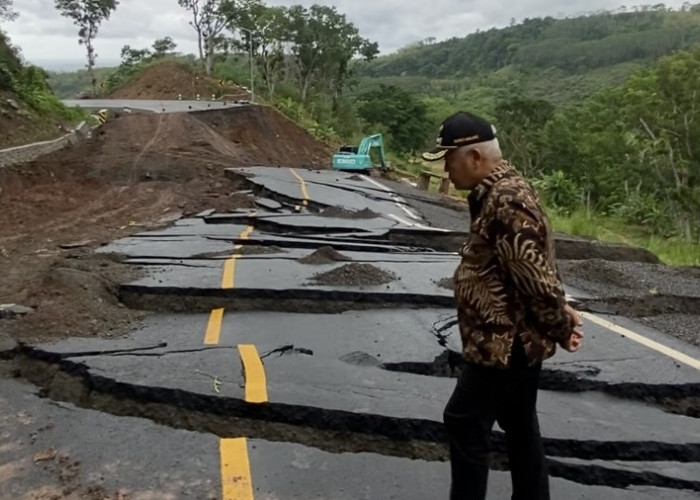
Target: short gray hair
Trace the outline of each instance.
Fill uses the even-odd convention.
[[[463,147],[467,150],[477,149],[484,157],[490,161],[500,161],[503,157],[498,139],[496,138],[491,140],[470,145]]]

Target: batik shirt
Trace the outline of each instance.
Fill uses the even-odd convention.
[[[553,238],[546,215],[534,189],[504,160],[498,167],[471,192],[468,198],[471,216],[470,235],[460,251],[461,261],[454,275],[454,288],[458,311],[458,322],[463,345],[463,355],[468,362],[492,367],[505,368],[509,366],[512,348],[516,335],[521,338],[529,366],[537,364],[554,355],[557,343],[562,343],[569,339],[573,326],[565,309],[565,296],[556,265]]]

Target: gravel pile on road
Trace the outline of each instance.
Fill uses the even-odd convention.
[[[260,245],[244,245],[237,249],[232,253],[243,255],[261,255],[266,254],[287,253],[287,251],[278,246],[270,245],[272,246]]]
[[[312,253],[300,259],[299,262],[305,264],[330,264],[335,262],[348,261],[352,260],[350,257],[346,256],[341,253],[336,251],[332,246],[325,246],[318,249]]]
[[[347,264],[327,272],[316,274],[309,279],[319,285],[356,286],[372,286],[386,284],[398,279],[394,273],[388,272],[370,264],[353,263]]]
[[[320,216],[350,219],[368,219],[381,217],[380,215],[367,208],[359,211],[355,211],[344,208],[344,207],[333,206],[322,210],[319,214]]]
[[[674,267],[661,264],[651,264],[631,262],[618,262],[593,259],[591,260],[559,261],[559,267],[562,279],[566,284],[601,298],[647,295],[665,295],[695,297],[700,297],[700,268],[694,267]]]
[[[658,316],[644,317],[638,318],[640,322],[696,346],[700,347],[700,316],[687,314],[666,314]]]

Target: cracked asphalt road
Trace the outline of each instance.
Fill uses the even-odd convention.
[[[17,380],[3,379],[1,434],[0,498],[51,498],[51,492],[88,498],[181,498],[185,499],[312,498],[446,498],[450,471],[440,415],[459,370],[459,340],[453,318],[451,291],[436,284],[452,273],[458,257],[449,249],[464,235],[435,227],[410,203],[375,180],[338,172],[258,167],[230,170],[230,176],[245,175],[253,191],[266,200],[256,208],[231,214],[203,213],[159,231],[148,231],[112,243],[100,251],[124,255],[124,265],[141,267],[147,274],[121,286],[120,297],[130,307],[157,311],[126,336],[113,339],[69,339],[15,349],[2,367]],[[700,427],[692,416],[700,390],[700,349],[628,318],[598,314],[606,323],[587,325],[587,347],[577,355],[561,352],[547,364],[539,405],[542,430],[551,467],[553,498],[674,499],[697,498],[700,490]],[[390,283],[356,285],[342,281],[318,286],[310,277],[348,264],[337,260],[305,265],[303,259],[322,247],[331,247],[353,261],[394,275]],[[489,499],[507,498],[510,491],[501,430],[496,427]],[[343,218],[319,214],[328,207],[343,207]],[[271,248],[265,253],[240,251],[250,245]],[[378,217],[351,216],[368,208]]]

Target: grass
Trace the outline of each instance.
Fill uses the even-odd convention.
[[[683,266],[700,266],[700,242],[690,242],[677,238],[665,238],[650,232],[644,228],[631,226],[620,220],[588,213],[584,210],[576,211],[569,215],[562,215],[550,210],[549,214],[554,230],[560,232],[576,236],[588,236],[600,241],[625,244],[647,249],[659,257],[664,264]]]

